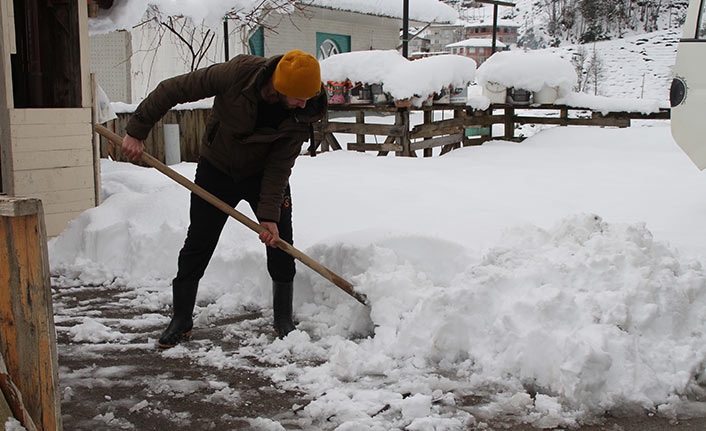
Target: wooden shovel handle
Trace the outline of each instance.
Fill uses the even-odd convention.
[[[224,212],[249,228],[259,234],[267,230],[259,224],[230,206],[212,194],[159,161],[148,153],[143,151],[141,160],[148,165],[156,169]],[[367,298],[364,294],[355,291],[353,285],[324,266],[287,242],[280,239],[277,243],[278,247],[327,279],[364,305],[368,305]],[[122,146],[122,138],[102,125],[95,125],[94,128],[97,133],[119,145]]]

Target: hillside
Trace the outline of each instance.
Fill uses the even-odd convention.
[[[668,2],[656,0],[648,0],[637,2],[626,0],[515,0],[516,8],[499,7],[499,18],[511,19],[520,26],[518,45],[530,49],[556,47],[573,44],[616,39],[664,30],[680,28],[683,24],[688,4],[688,0],[673,0]],[[488,20],[492,19],[493,6],[485,4],[479,7],[472,1],[446,1],[457,9],[462,20],[467,21]]]

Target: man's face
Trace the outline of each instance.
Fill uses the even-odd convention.
[[[296,98],[284,95],[281,95],[281,101],[284,106],[288,109],[302,108],[306,107],[307,99]]]

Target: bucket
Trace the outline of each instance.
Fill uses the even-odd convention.
[[[434,94],[433,99],[433,103],[436,104],[446,104],[450,103],[450,89],[447,87],[443,87],[439,92],[435,93]]]
[[[558,87],[551,87],[544,85],[540,91],[533,92],[532,96],[534,104],[553,104],[556,100],[558,96]]]
[[[327,81],[327,83],[325,86],[327,92],[328,102],[330,104],[344,104],[348,103],[347,98],[346,100],[348,83],[346,82]]]
[[[372,94],[371,90],[370,85],[357,82],[353,86],[349,88],[349,100],[351,104],[367,104],[372,103]]]
[[[506,98],[507,88],[500,84],[493,82],[487,82],[483,88],[482,92],[484,96],[489,98],[491,104],[502,104],[506,103]]]
[[[384,104],[389,102],[388,95],[383,92],[382,84],[371,84],[370,86],[373,103],[378,104]]]
[[[507,104],[514,105],[525,106],[531,104],[531,92],[527,90],[518,88],[511,87],[507,91]]]
[[[450,90],[450,103],[465,104],[467,103],[467,94],[468,90],[467,86],[462,86],[460,87],[452,87]]]

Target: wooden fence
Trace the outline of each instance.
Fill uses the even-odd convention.
[[[330,105],[327,117],[315,126],[316,151],[336,150],[345,148],[354,151],[373,151],[383,156],[393,151],[396,155],[416,157],[419,150],[426,157],[432,156],[434,148],[441,148],[440,154],[465,146],[478,145],[492,139],[523,140],[515,135],[516,126],[524,124],[543,124],[563,126],[629,127],[634,119],[653,119],[668,120],[671,112],[667,109],[651,114],[618,112],[603,114],[588,109],[559,105],[516,106],[501,104],[491,105],[487,110],[477,110],[462,104],[435,104],[418,108],[370,104],[362,105],[348,104],[343,105]],[[204,132],[208,109],[195,110],[172,110],[155,126],[145,143],[147,151],[161,161],[165,162],[164,135],[164,124],[179,124],[181,155],[181,161],[195,162],[198,158],[198,148]],[[106,125],[122,137],[130,114],[119,114],[118,119]],[[379,115],[394,116],[394,124],[378,124],[366,122],[366,118]],[[114,159],[125,161],[119,153],[111,151],[105,141],[101,147],[101,156],[106,157],[110,154]],[[410,127],[410,113],[421,110],[424,123]],[[497,124],[503,125],[503,135],[493,136],[493,126]],[[351,141],[341,144],[333,133],[350,137]],[[434,119],[441,110],[452,118],[440,120]],[[344,122],[336,119],[342,117],[355,118],[355,122]]]
[[[0,196],[0,238],[4,241],[0,251],[0,343],[0,397],[4,397],[13,416],[28,430],[60,431],[62,427],[58,375],[58,366],[47,248],[47,242],[41,201],[37,199]]]

